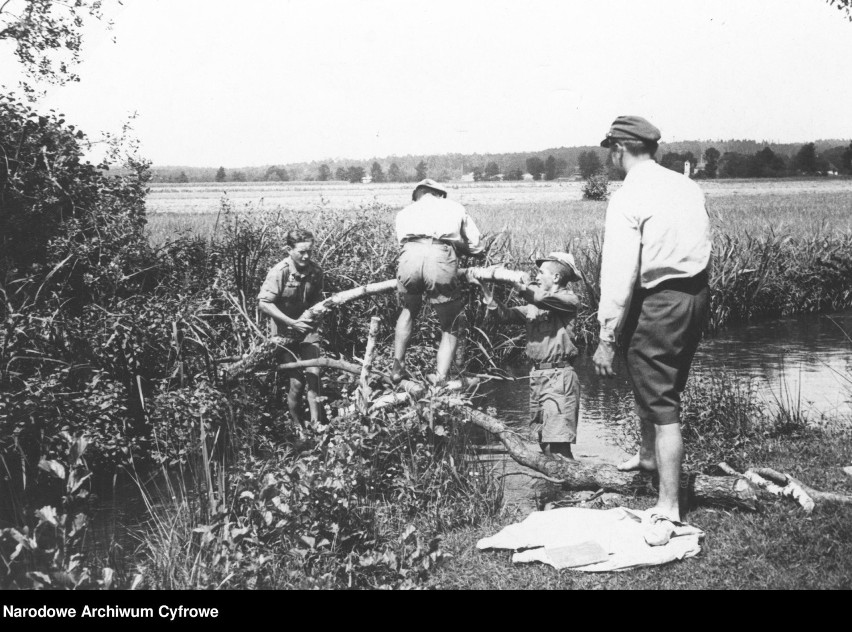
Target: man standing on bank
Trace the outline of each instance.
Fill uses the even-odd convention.
[[[421,307],[424,294],[435,310],[442,332],[437,358],[436,374],[438,384],[446,380],[455,355],[459,331],[464,330],[460,281],[457,277],[459,254],[478,255],[484,253],[480,242],[480,232],[461,204],[447,199],[447,191],[432,179],[424,179],[416,185],[412,195],[413,202],[398,213],[395,224],[397,237],[401,245],[397,277],[402,310],[396,325],[392,378],[396,383],[405,376],[404,359],[415,321]]]
[[[618,116],[600,146],[609,148],[613,165],[627,173],[622,187],[612,195],[607,209],[601,271],[601,287],[598,317],[600,324],[600,344],[593,359],[598,375],[612,377],[616,333],[620,334],[641,427],[641,445],[636,455],[618,467],[621,471],[640,470],[659,472],[659,494],[656,506],[647,513],[646,543],[653,546],[666,544],[680,518],[679,493],[683,448],[680,426],[680,399],[708,312],[708,270],[711,248],[709,221],[701,188],[687,177],[658,165],[653,159],[661,132],[641,116]]]

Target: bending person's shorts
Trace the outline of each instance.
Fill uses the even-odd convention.
[[[397,282],[401,301],[405,304],[424,295],[431,304],[443,303],[459,299],[461,295],[461,287],[457,277],[458,267],[457,255],[453,246],[440,241],[429,239],[404,242],[398,262]]]
[[[709,290],[704,277],[692,287],[688,280],[659,289],[635,293],[625,322],[624,341],[627,368],[634,392],[637,414],[641,420],[660,425],[680,423],[680,396],[686,385],[691,365],[709,309]]]
[[[579,381],[573,367],[568,367],[542,370],[531,370],[530,375],[530,421],[535,439],[541,443],[575,443],[579,416],[580,390]]]

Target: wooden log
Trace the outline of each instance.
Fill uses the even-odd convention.
[[[612,465],[574,461],[542,454],[537,446],[528,443],[498,419],[468,407],[459,407],[460,412],[471,422],[497,436],[517,462],[550,478],[559,480],[564,487],[576,490],[603,490],[623,494],[657,495],[652,475],[642,472],[622,472]],[[758,499],[757,494],[746,481],[733,476],[716,477],[684,472],[681,483],[688,495],[698,503],[727,506],[736,506],[754,510]]]
[[[363,366],[359,377],[358,400],[358,405],[359,409],[362,414],[367,414],[371,393],[369,385],[369,376],[373,358],[373,354],[380,322],[380,318],[376,316],[372,317],[368,334],[368,339],[364,357]]]
[[[530,276],[525,272],[513,270],[496,266],[492,266],[487,268],[477,267],[469,268],[460,270],[460,276],[463,276],[469,283],[471,279],[476,279],[480,281],[485,281],[512,284],[518,283],[522,284],[526,284],[530,283]]]
[[[831,504],[852,505],[852,496],[831,492],[824,492],[813,488],[805,484],[799,480],[787,474],[777,472],[769,468],[758,468],[754,470],[760,476],[781,482],[786,481],[786,486],[791,488],[790,495],[795,497],[800,493],[804,494],[813,501],[814,505],[827,504]]]
[[[270,365],[278,359],[282,354],[290,353],[295,359],[296,355],[288,347],[294,343],[294,339],[277,336],[273,336],[264,341],[241,358],[233,363],[221,365],[224,379],[227,383],[234,380],[240,376],[261,367]]]

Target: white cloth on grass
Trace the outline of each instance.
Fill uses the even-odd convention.
[[[533,512],[523,521],[506,527],[493,536],[481,539],[477,544],[478,549],[508,549],[516,551],[512,558],[513,563],[544,562],[559,569],[564,568],[587,572],[618,571],[645,566],[659,565],[697,555],[701,550],[699,542],[705,535],[700,529],[687,525],[677,527],[671,539],[666,545],[653,547],[644,542],[645,525],[641,524],[644,513],[621,508],[605,510],[578,508],[561,508],[548,511]]]

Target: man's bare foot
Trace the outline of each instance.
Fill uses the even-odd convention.
[[[638,453],[637,454],[617,466],[618,471],[636,471],[657,472],[657,465],[655,459],[642,459]]]
[[[409,377],[407,372],[400,362],[395,359],[393,364],[391,376],[391,380],[394,384],[398,384],[404,379]]]

